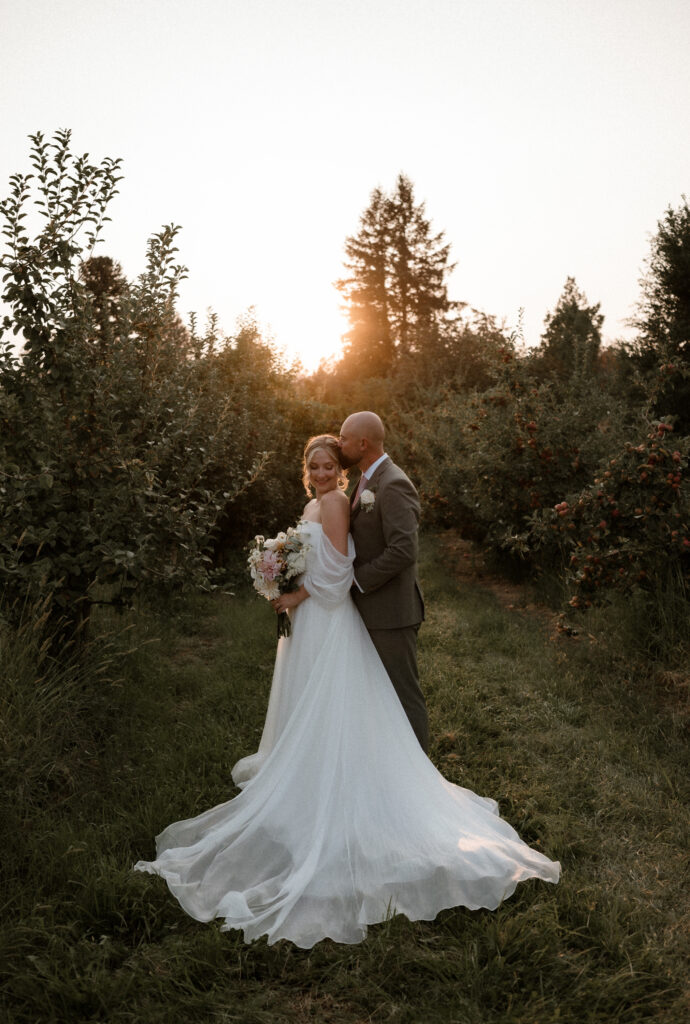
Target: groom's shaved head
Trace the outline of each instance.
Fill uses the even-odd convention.
[[[379,415],[369,411],[360,411],[349,416],[342,425],[339,440],[341,456],[341,465],[346,468],[357,466],[364,471],[384,454],[384,427]]]
[[[342,432],[352,434],[359,438],[365,438],[374,446],[383,448],[385,432],[383,423],[378,415],[369,411],[362,411],[350,415],[343,424]]]

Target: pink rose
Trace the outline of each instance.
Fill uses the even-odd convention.
[[[281,560],[275,551],[267,550],[264,553],[257,567],[258,570],[267,581],[272,581],[280,574],[282,567]]]

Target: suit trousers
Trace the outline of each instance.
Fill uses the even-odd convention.
[[[370,636],[396,691],[405,712],[423,750],[428,752],[429,732],[428,718],[425,700],[419,684],[417,661],[417,636],[419,625],[396,629],[368,629]]]

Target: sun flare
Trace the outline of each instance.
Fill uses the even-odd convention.
[[[347,329],[346,315],[340,310],[337,295],[332,301],[324,300],[318,303],[312,301],[305,303],[302,296],[294,293],[275,291],[269,300],[256,305],[257,316],[278,349],[284,350],[288,361],[298,360],[308,372],[316,370],[323,359],[327,360],[341,351],[343,335]]]

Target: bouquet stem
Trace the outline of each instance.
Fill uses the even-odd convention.
[[[278,614],[277,619],[277,638],[288,637],[291,635],[291,624],[289,616],[287,612],[283,611]]]

